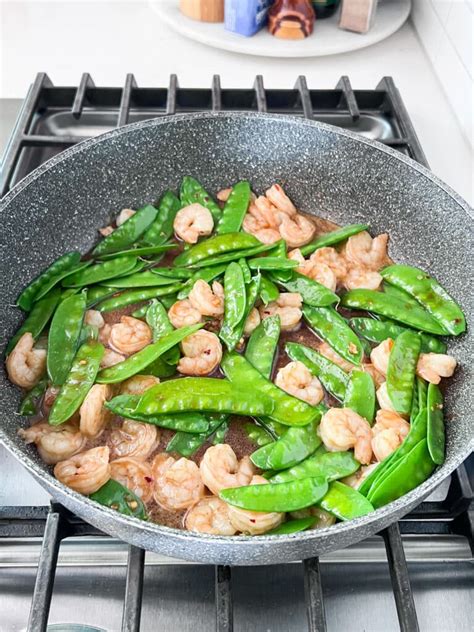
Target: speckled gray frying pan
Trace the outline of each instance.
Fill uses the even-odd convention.
[[[394,150],[330,126],[283,116],[235,113],[180,115],[128,126],[68,149],[33,172],[6,196],[0,206],[2,254],[2,296],[0,318],[3,335],[2,349],[22,320],[21,312],[11,306],[26,283],[59,255],[76,248],[86,253],[97,239],[97,228],[106,224],[117,209],[139,206],[156,199],[166,188],[177,188],[183,175],[192,174],[213,192],[240,179],[248,179],[259,193],[275,182],[281,182],[299,208],[341,224],[368,222],[373,233],[390,232],[390,255],[397,261],[417,265],[431,272],[459,301],[469,319],[472,308],[472,221],[468,205],[430,172]],[[409,494],[367,516],[324,529],[285,536],[229,537],[206,536],[172,529],[126,517],[93,502],[60,484],[36,455],[36,450],[19,439],[16,431],[23,422],[16,414],[21,393],[9,383],[1,365],[0,438],[6,446],[59,502],[101,530],[141,547],[168,555],[208,563],[241,564],[262,564],[301,559],[341,548],[377,532],[410,511],[468,456],[473,447],[472,414],[474,403],[469,348],[473,337],[468,333],[450,343],[450,349],[461,365],[449,385],[447,400],[447,459],[431,478]]]

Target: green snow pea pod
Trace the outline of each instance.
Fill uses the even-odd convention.
[[[53,288],[45,297],[35,302],[31,311],[21,326],[10,340],[6,348],[7,355],[11,352],[22,335],[27,332],[31,333],[35,341],[40,335],[49,321],[60,299],[61,295],[59,288]]]
[[[99,304],[97,309],[102,312],[112,311],[128,305],[132,305],[153,298],[164,296],[168,294],[175,294],[182,286],[180,283],[161,287],[128,290],[110,298],[106,299]]]
[[[236,260],[242,256],[241,251],[251,249],[262,245],[254,236],[247,233],[240,233],[236,232],[215,236],[200,242],[180,254],[174,261],[174,265],[180,267],[192,266],[216,255],[222,255],[231,252],[236,252]],[[214,264],[204,263],[206,267]]]
[[[316,477],[289,481],[278,484],[260,484],[220,490],[219,496],[227,503],[247,510],[266,512],[288,512],[306,508],[318,502],[328,492],[328,483],[323,477]]]
[[[255,465],[261,469],[282,470],[293,466],[302,461],[316,450],[322,442],[317,433],[318,420],[300,428],[296,427],[290,428],[278,440],[259,449],[252,454],[250,458]]]
[[[156,217],[153,222],[141,237],[140,241],[140,245],[158,246],[164,244],[173,234],[173,225],[176,214],[181,209],[181,204],[179,200],[171,191],[167,191],[161,199],[158,205],[158,211]]]
[[[60,281],[67,279],[70,275],[78,273],[82,270],[88,267],[92,264],[92,260],[79,262],[75,267],[69,270],[63,272],[53,277],[47,282],[43,286],[39,291],[35,297],[35,302],[45,297],[54,287],[58,285]],[[79,288],[70,288],[67,290],[63,290],[61,297],[61,301],[68,296],[62,296],[67,292],[74,293],[79,291]]]
[[[148,309],[151,303],[151,301],[147,303],[146,303],[132,312],[132,317],[139,319],[144,319],[146,315]]]
[[[175,280],[179,279],[184,280],[190,279],[195,273],[193,270],[189,270],[184,268],[166,267],[155,267],[151,269],[151,273],[152,272],[160,277],[166,277]]]
[[[250,269],[245,258],[240,258],[242,259],[239,259],[238,263],[242,269],[242,271],[244,278],[245,283],[248,284],[251,282],[252,278],[252,274]]]
[[[47,369],[49,377],[54,385],[62,385],[68,376],[78,345],[81,333],[86,306],[86,292],[71,296],[60,303],[55,312],[49,330],[47,356]]]
[[[229,429],[229,421],[227,420],[217,428],[214,434],[211,438],[212,445],[224,444],[226,435]]]
[[[164,335],[157,341],[145,347],[140,351],[130,356],[125,360],[110,367],[101,370],[97,377],[97,382],[102,383],[114,383],[121,382],[141,372],[159,357],[189,335],[202,328],[202,323],[178,329]]]
[[[427,444],[430,455],[435,464],[442,465],[445,457],[445,434],[443,414],[443,396],[438,386],[434,384],[428,384],[427,415]]]
[[[280,320],[279,316],[275,315],[264,319],[261,322],[252,333],[248,341],[245,353],[246,358],[265,378],[270,379],[271,375],[281,329]]]
[[[311,516],[310,517],[298,519],[289,520],[283,523],[277,527],[265,533],[266,536],[271,535],[285,535],[300,532],[312,527],[315,522],[315,517]]]
[[[94,325],[83,324],[81,330],[78,341],[78,347],[90,340],[98,340],[99,332],[99,328]]]
[[[91,309],[93,307],[98,303],[106,298],[118,293],[117,288],[105,287],[98,285],[96,285],[91,287],[87,288],[87,309]]]
[[[192,277],[185,282],[177,296],[178,300],[182,300],[188,297],[190,292],[194,286],[195,282],[198,280],[203,280],[209,283],[224,274],[228,264],[220,264],[222,265],[217,265],[207,268],[201,268],[192,272]]]
[[[48,422],[52,425],[60,425],[69,419],[79,408],[93,384],[96,378],[104,352],[104,346],[96,341],[88,341],[79,348],[75,356],[69,373],[50,411]]]
[[[155,342],[162,336],[173,331],[173,327],[168,317],[167,311],[161,303],[154,298],[150,303],[146,313],[146,322],[152,330],[153,336],[153,341]],[[180,351],[178,346],[175,346],[168,351],[159,358],[157,362],[162,361],[169,365],[175,365],[178,363],[180,356]],[[174,371],[170,373],[166,371],[167,375],[172,375]],[[156,375],[156,372],[152,374]],[[165,377],[164,373],[162,376]]]
[[[372,425],[375,413],[375,402],[376,402],[374,381],[369,373],[354,369],[349,375],[349,379],[347,383],[343,407],[351,409],[364,418]]]
[[[276,284],[264,275],[262,275],[260,289],[260,298],[266,306],[269,302],[276,301],[279,297],[280,292]]]
[[[107,507],[114,509],[120,513],[138,518],[143,520],[147,519],[146,509],[141,499],[130,490],[122,485],[117,481],[113,479],[109,479],[101,488],[89,496],[89,498]]]
[[[219,265],[225,264],[245,258],[246,259],[252,256],[266,252],[271,249],[271,245],[261,244],[255,247],[232,251],[206,258],[190,266],[191,268],[196,269],[207,267],[215,267]],[[242,235],[246,233],[238,233]]]
[[[294,270],[299,264],[296,260],[274,257],[267,256],[265,257],[258,257],[251,259],[249,259],[248,264],[251,269],[256,270]]]
[[[421,343],[420,337],[415,332],[405,331],[396,338],[391,352],[389,358],[387,374],[387,391],[395,410],[401,414],[409,415],[411,411],[412,400],[416,369]]]
[[[190,176],[184,176],[180,189],[180,198],[182,206],[187,206],[194,203],[198,203],[207,208],[212,214],[214,221],[217,221],[221,218],[222,212],[218,205],[197,180]]]
[[[399,299],[399,300],[406,301],[412,304],[416,302],[411,295],[406,292],[402,289],[390,284],[391,283],[383,282],[383,291],[384,293]]]
[[[178,297],[176,293],[174,294],[168,295],[160,297],[160,301],[167,310],[169,310],[174,303],[178,300]]]
[[[271,483],[281,483],[297,479],[301,479],[311,477],[322,477],[326,479],[330,482],[351,475],[359,469],[360,465],[350,452],[326,452],[320,449],[300,463],[287,470],[278,473],[271,477]]]
[[[438,335],[444,335],[448,333],[432,316],[419,305],[395,297],[378,291],[363,289],[356,289],[348,292],[342,296],[341,305],[355,309],[365,310],[403,323],[415,329]]]
[[[266,393],[246,391],[227,380],[215,378],[198,378],[186,377],[160,383],[145,392],[139,402],[137,412],[149,415],[153,415],[171,412],[190,411],[202,411],[246,415],[264,415],[269,414],[273,411],[274,405],[273,401]]]
[[[268,413],[261,413],[269,416],[274,420],[288,426],[305,426],[315,419],[319,419],[321,412],[320,408],[311,406],[305,402],[294,397],[280,389],[267,379],[242,356],[234,352],[229,352],[224,355],[221,366],[226,376],[235,386],[256,397],[262,396],[271,398],[274,404],[274,409]]]
[[[316,281],[294,271],[289,281],[279,281],[279,284],[283,286],[287,291],[300,293],[305,304],[315,307],[325,307],[338,302],[339,298],[335,293]]]
[[[369,226],[365,224],[355,224],[353,225],[349,225],[342,228],[319,236],[307,245],[300,248],[301,252],[305,257],[320,248],[334,245],[352,236],[365,230],[368,230]]]
[[[206,441],[210,437],[225,423],[228,417],[227,415],[208,415],[209,423],[208,429],[204,433],[198,434],[193,434],[186,432],[177,432],[169,442],[166,449],[167,452],[176,452],[185,457],[192,456]]]
[[[234,185],[228,199],[225,204],[217,226],[216,233],[219,234],[233,233],[238,232],[241,228],[242,223],[250,202],[250,197],[251,193],[250,184],[246,181],[242,181]]]
[[[166,362],[165,359],[170,353],[174,352],[175,347],[169,351],[162,355],[164,356],[158,358],[147,367],[146,371],[148,375],[152,375],[156,377],[163,378],[170,377],[176,374],[176,364]]]
[[[244,426],[245,431],[249,439],[256,444],[261,447],[269,444],[273,442],[273,438],[263,427],[251,422],[246,422]]]
[[[18,413],[23,416],[32,416],[37,414],[38,410],[38,404],[42,397],[48,385],[47,379],[44,376],[24,397],[21,402]]]
[[[432,461],[428,447],[427,440],[423,439],[406,455],[397,461],[395,466],[386,474],[378,485],[368,494],[368,500],[373,504],[374,508],[378,508],[391,502],[404,495],[415,488],[427,479],[436,467],[435,463]]]
[[[120,257],[97,263],[70,275],[63,280],[62,285],[66,287],[81,287],[91,285],[125,275],[127,272],[131,272],[136,267],[137,257]]]
[[[363,354],[363,350],[359,339],[349,326],[343,317],[338,314],[332,307],[312,307],[307,305],[303,305],[303,314],[310,327],[342,357],[353,364],[360,365]]]
[[[161,255],[164,253],[177,247],[175,243],[165,244],[157,246],[139,246],[99,256],[98,259],[103,260],[108,260],[121,257],[133,256],[140,257],[151,257],[155,255]],[[157,261],[161,260],[160,256]]]
[[[368,499],[356,490],[349,486],[336,481],[331,484],[327,493],[317,504],[323,509],[335,515],[339,520],[346,521],[351,520],[366,515],[374,510],[374,506],[370,503]]]
[[[314,375],[320,380],[326,390],[337,399],[342,402],[345,397],[347,385],[349,378],[348,374],[336,364],[311,348],[301,344],[290,342],[285,345],[285,350],[291,360],[302,362],[310,371]]]
[[[419,410],[424,409],[422,408],[427,408],[427,382],[421,378],[417,376],[416,379],[417,396],[418,400],[418,406]]]
[[[395,339],[400,334],[407,330],[407,328],[393,321],[387,319],[383,321],[362,317],[356,317],[349,320],[352,328],[361,336],[370,341],[378,344],[389,338]],[[421,352],[445,353],[447,348],[445,343],[438,338],[425,333],[420,332],[421,344]]]
[[[157,214],[157,209],[151,205],[146,205],[138,210],[127,220],[106,237],[93,249],[92,254],[98,256],[125,250],[134,244],[150,226],[154,220]]]
[[[239,327],[245,316],[247,306],[246,289],[242,269],[238,263],[231,263],[227,268],[224,277],[224,289],[225,295],[224,306],[224,319],[218,336],[226,343],[227,347],[231,350],[235,347],[239,339],[235,334]]]
[[[52,264],[41,273],[22,291],[17,300],[17,305],[24,311],[30,311],[36,298],[46,285],[49,285],[53,278],[57,283],[62,277],[61,275],[69,272],[79,264],[81,256],[79,252],[69,252],[55,260]]]
[[[132,274],[114,279],[110,279],[103,284],[108,287],[120,289],[125,288],[139,288],[171,285],[178,281],[170,278],[161,277],[149,270],[138,272]]]
[[[439,324],[444,330],[453,335],[458,335],[465,331],[466,327],[465,318],[461,308],[438,282],[421,269],[406,265],[391,265],[379,272],[387,282],[405,291],[417,301]]]
[[[258,293],[260,285],[261,275],[259,274],[252,278],[250,283],[246,285],[245,291],[246,307],[244,316],[234,329],[221,327],[222,340],[225,335],[225,341],[228,348],[234,348],[242,338],[244,331],[246,321],[258,297]]]

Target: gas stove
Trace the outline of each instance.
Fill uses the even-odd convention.
[[[143,551],[107,536],[55,504],[51,505],[49,497],[17,462],[0,446],[0,591],[2,607],[0,622],[1,632],[86,631],[218,630],[333,631],[402,631],[459,632],[470,629],[473,598],[472,583],[473,507],[472,479],[474,460],[467,461],[412,513],[380,534],[341,551],[300,563],[259,567],[217,567],[193,564]],[[333,90],[310,89],[302,76],[291,90],[267,89],[259,75],[250,89],[222,89],[219,76],[214,76],[211,88],[182,89],[173,75],[167,88],[139,88],[132,74],[127,76],[123,87],[97,87],[89,74],[84,74],[78,86],[58,87],[44,74],[39,74],[23,102],[2,102],[0,141],[6,144],[0,183],[2,195],[34,168],[72,144],[125,124],[178,113],[217,110],[261,111],[310,118],[346,128],[393,147],[427,166],[426,159],[398,90],[390,77],[384,77],[373,90],[353,90],[348,77],[342,77]]]

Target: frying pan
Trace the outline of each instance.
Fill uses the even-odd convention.
[[[249,179],[255,191],[263,191],[274,182],[281,182],[298,208],[341,224],[369,222],[373,235],[387,231],[390,235],[390,254],[395,261],[410,263],[430,271],[461,304],[469,319],[474,295],[471,276],[472,236],[469,205],[430,172],[397,151],[328,125],[290,117],[244,113],[206,113],[177,116],[129,125],[68,149],[30,174],[5,197],[0,207],[3,289],[0,314],[5,343],[23,320],[20,311],[11,307],[23,286],[59,255],[75,248],[87,253],[97,239],[97,228],[107,224],[112,214],[123,207],[137,207],[153,200],[167,188],[177,189],[183,175],[190,174],[202,181],[208,190],[215,191],[240,179]],[[1,365],[0,439],[58,502],[103,531],[142,548],[185,559],[218,564],[265,564],[302,559],[339,549],[374,534],[413,509],[471,453],[474,443],[471,421],[473,405],[469,350],[472,339],[470,332],[450,342],[450,351],[461,364],[448,385],[446,408],[447,453],[445,463],[423,484],[403,497],[369,515],[327,528],[284,536],[234,537],[209,536],[177,530],[127,517],[95,503],[57,482],[32,448],[17,437],[18,426],[26,422],[15,415],[21,393],[9,382]]]

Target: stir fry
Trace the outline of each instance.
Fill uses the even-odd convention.
[[[184,177],[178,197],[168,190],[158,203],[120,211],[114,222],[98,230],[103,237],[88,256],[72,251],[57,259],[22,291],[16,303],[27,317],[7,346],[6,366],[10,380],[26,392],[18,412],[32,420],[18,431],[27,444],[35,444],[39,455],[62,484],[126,515],[196,532],[225,536],[293,533],[355,519],[399,498],[423,482],[444,459],[445,441],[441,379],[454,375],[456,360],[446,352],[445,336],[462,334],[466,328],[463,312],[437,281],[418,268],[392,263],[387,254],[388,234],[370,236],[367,225],[357,224],[340,228],[321,218],[300,213],[278,183],[257,198],[245,180],[217,193],[217,201],[192,177]]]

